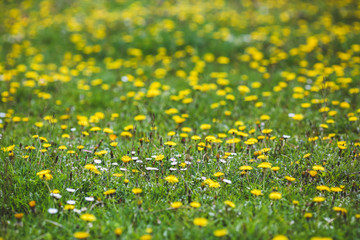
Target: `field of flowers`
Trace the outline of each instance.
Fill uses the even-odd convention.
[[[0,239],[141,239],[248,239],[297,240],[360,239],[360,125],[360,0],[212,0],[126,0],[104,1],[80,0],[2,0],[0,8]]]

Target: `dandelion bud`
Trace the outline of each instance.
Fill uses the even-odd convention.
[[[30,207],[33,208],[36,206],[36,202],[34,201],[30,201],[29,204]]]
[[[22,213],[17,213],[14,215],[17,220],[17,226],[22,227],[23,225],[22,221],[20,220],[23,218],[24,214]]]
[[[23,213],[18,213],[14,214],[15,218],[20,222],[24,215]]]
[[[311,219],[313,215],[312,213],[305,213],[304,216],[306,219],[307,220]]]
[[[30,207],[32,212],[35,213],[35,209],[36,203],[35,201],[30,201],[29,204]]]

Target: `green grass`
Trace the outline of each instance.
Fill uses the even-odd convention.
[[[90,239],[298,239],[360,239],[359,144],[360,6],[356,1],[142,1],[50,1],[1,1],[0,9],[6,9],[0,17],[0,175],[0,239],[74,239],[77,232],[87,232]],[[195,218],[206,218],[207,224],[202,227],[194,225]],[[85,212],[97,217],[92,223],[83,220]],[[173,174],[179,181],[171,184],[164,178]],[[269,197],[274,191],[282,194],[278,201]],[[48,169],[47,181],[36,173]],[[213,231],[227,229],[221,238]],[[251,192],[255,189],[261,190],[261,195],[256,196]],[[134,187],[143,190],[139,195],[133,193]],[[174,208],[173,202],[182,202],[180,208]],[[116,190],[112,195],[103,194],[110,189]],[[194,208],[192,202],[200,202],[200,208]],[[133,157],[130,162],[123,161],[125,156]],[[244,166],[250,166],[252,170],[239,170]],[[51,215],[48,210],[57,209],[57,213]],[[269,168],[258,167],[263,161]],[[62,198],[52,194],[57,189]],[[84,197],[93,197],[95,201],[87,201]],[[36,207],[30,207],[30,201],[35,201]],[[322,202],[316,202],[316,197],[323,197]],[[328,190],[319,191],[319,185]],[[145,119],[135,120],[142,114]]]

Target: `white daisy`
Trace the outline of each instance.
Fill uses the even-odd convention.
[[[48,211],[48,213],[52,214],[56,214],[58,211],[58,209],[54,208],[49,208]]]

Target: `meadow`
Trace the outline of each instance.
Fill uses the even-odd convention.
[[[198,0],[118,0],[112,1],[0,0],[0,240],[17,239],[141,239],[222,239],[321,240],[360,239],[360,130],[359,126],[360,104],[360,2],[356,0],[216,0],[212,1]]]

